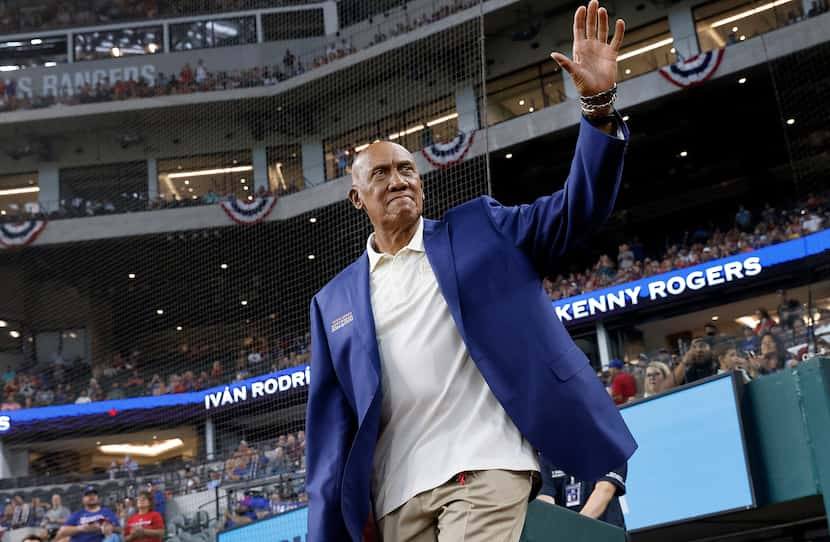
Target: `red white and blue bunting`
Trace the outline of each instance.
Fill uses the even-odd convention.
[[[672,65],[660,68],[659,73],[666,79],[673,84],[680,87],[685,88],[702,84],[714,75],[721,63],[724,55],[724,49],[719,49],[699,54],[686,60],[681,60]]]
[[[47,222],[43,220],[35,220],[34,219],[21,222],[0,224],[0,245],[6,248],[29,246],[35,240],[45,227]]]
[[[462,160],[469,150],[474,140],[475,131],[468,133],[461,133],[447,143],[436,143],[423,149],[422,152],[426,160],[434,167],[446,168]]]
[[[239,200],[234,197],[229,198],[229,200],[221,203],[221,207],[225,212],[235,223],[243,225],[252,225],[258,223],[266,218],[275,206],[277,197],[267,196],[269,197],[256,197],[250,201]]]

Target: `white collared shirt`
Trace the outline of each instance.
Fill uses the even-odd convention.
[[[368,237],[367,248],[370,266],[370,291],[382,372],[382,398],[380,430],[375,452],[371,485],[376,517],[380,518],[404,504],[417,494],[438,487],[460,472],[487,469],[540,470],[533,448],[523,437],[489,388],[471,357],[452,317],[425,252],[423,238],[423,219],[419,219],[417,230],[410,242],[395,255],[377,253],[372,246],[373,236]]]

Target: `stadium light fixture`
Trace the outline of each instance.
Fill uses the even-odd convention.
[[[7,214],[6,210],[0,210],[0,215],[5,215]]]
[[[100,445],[98,448],[101,453],[113,455],[128,455],[138,457],[156,457],[176,449],[185,445],[181,438],[174,438],[155,442],[151,445],[115,444]]]
[[[152,54],[156,53],[156,52],[158,49],[158,45],[154,43],[150,43],[147,47],[148,51]]]
[[[310,224],[311,222],[312,224],[317,222],[317,218],[315,217],[311,217],[309,220]]]
[[[167,174],[170,179],[177,178],[199,176],[205,176],[240,172],[251,171],[253,170],[253,166],[247,165],[249,166],[239,166],[233,167],[198,170],[186,172],[178,172]]]
[[[507,153],[505,156],[506,159],[512,159],[513,155],[512,153]]]
[[[715,315],[714,315],[710,318],[714,321],[718,321],[719,320],[719,316]]]
[[[113,47],[111,50],[111,55],[114,57],[118,57],[122,56],[122,52],[120,48],[118,47]]]
[[[786,124],[789,125],[793,125],[795,124],[795,120],[794,118],[790,118],[786,120]]]
[[[20,66],[16,65],[2,65],[4,66],[0,66],[0,72],[3,72],[16,71],[20,69]]]
[[[776,0],[759,6],[713,22],[710,26],[711,28],[715,28],[729,24],[734,22],[774,8],[792,2],[792,0]],[[733,27],[733,31],[737,31],[737,27]]]
[[[456,112],[432,120],[432,121],[427,122],[427,126],[430,127],[443,123],[456,118],[460,115]]]
[[[740,41],[744,41],[746,40],[746,36],[745,35],[741,35],[739,39]]]
[[[228,264],[224,263],[223,262],[220,266],[221,269],[226,269],[228,268]]]
[[[520,99],[519,101],[519,105],[522,106],[526,105],[525,104],[525,100],[524,99]]]
[[[7,327],[8,323],[4,320],[0,320],[0,328],[4,328]]]
[[[136,278],[136,274],[132,273],[129,273],[128,276],[129,279],[134,279]]]
[[[688,156],[688,152],[685,150],[684,150],[679,153],[680,158],[681,157],[684,158]]]
[[[33,45],[39,45],[43,43],[43,40],[38,38],[35,38],[30,40],[30,44]]]
[[[246,300],[241,300],[241,302],[240,302],[242,306],[246,306],[248,303],[248,301]]]
[[[630,119],[630,116],[628,115],[626,115],[622,117],[622,119],[625,123],[626,122]]]
[[[157,315],[163,315],[164,312],[163,309],[157,309],[156,312]]]
[[[317,257],[313,254],[309,254],[308,257],[309,260],[313,260]]]
[[[746,77],[741,77],[738,81],[739,84],[743,84],[746,83],[747,79]]]
[[[0,190],[0,196],[14,195],[21,194],[36,193],[40,191],[40,188],[36,186],[19,188],[12,189],[8,189]]]
[[[618,62],[628,59],[646,52],[648,52],[673,43],[674,39],[671,37],[669,37],[633,50],[622,54],[618,56]]]
[[[176,329],[176,331],[182,331],[183,327],[182,329],[182,326],[177,326]]]
[[[625,70],[625,74],[627,75],[631,74],[631,70],[632,71],[630,68],[626,68]]]
[[[9,334],[12,338],[16,338],[15,339],[20,337],[20,333],[19,332],[15,330],[11,330],[10,332],[9,330]]]
[[[187,185],[191,184],[190,183],[190,181],[188,180],[184,180],[184,184]]]
[[[535,108],[531,106],[530,108],[529,106],[529,112],[531,112],[531,113],[535,111]]]
[[[737,32],[738,30],[738,26],[733,26],[731,30],[733,32]]]
[[[676,53],[676,49],[677,48],[673,47],[670,50],[671,55]]]

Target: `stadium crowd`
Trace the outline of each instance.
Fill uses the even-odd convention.
[[[48,363],[28,363],[16,369],[8,365],[0,377],[4,399],[0,406],[0,411],[73,403],[82,404],[98,401],[196,391],[309,363],[310,336],[306,334],[300,337],[284,339],[271,346],[265,338],[248,337],[243,340],[241,349],[234,355],[212,352],[205,346],[182,345],[179,350],[157,360],[147,360],[137,349],[125,355],[115,352],[105,361],[89,363],[81,358],[65,359],[60,351],[53,353]],[[184,371],[170,372],[170,367],[191,369]]]
[[[158,513],[153,522],[153,528],[160,529],[159,541],[164,534],[166,503],[175,496],[216,489],[230,483],[224,515],[215,523],[216,530],[224,530],[296,509],[307,502],[304,480],[305,464],[305,433],[301,430],[295,433],[284,434],[272,440],[251,444],[242,439],[236,449],[220,459],[193,461],[183,465],[153,470],[150,477],[142,479],[143,469],[128,456],[104,473],[84,477],[86,486],[18,490],[6,495],[3,515],[0,519],[0,537],[6,531],[24,528],[36,529],[41,540],[59,540],[70,532],[63,526],[78,526],[85,514],[96,513],[104,516],[99,528],[123,533],[115,541],[130,540],[129,533],[153,512]],[[193,518],[169,516],[172,525],[168,532],[208,527],[207,522],[196,525]],[[110,480],[128,479],[126,484],[119,485],[105,481],[105,475]]]
[[[830,226],[830,208],[827,203],[830,192],[818,194],[809,194],[806,199],[787,209],[779,209],[767,204],[758,213],[753,213],[744,206],[740,206],[733,220],[725,228],[713,224],[701,225],[693,231],[683,233],[681,240],[657,250],[650,257],[646,248],[636,237],[630,242],[619,245],[616,257],[603,253],[593,266],[581,272],[576,272],[545,279],[543,284],[551,300],[557,300],[667,272],[684,268],[708,261],[747,252],[814,233]]]
[[[340,38],[327,44],[325,50],[300,57],[289,49],[285,51],[281,63],[245,69],[210,71],[201,58],[194,66],[186,62],[178,73],[158,73],[152,83],[143,78],[111,81],[106,78],[100,79],[94,85],[89,83],[77,88],[62,87],[57,94],[36,95],[30,96],[21,94],[14,79],[0,80],[0,112],[46,108],[54,106],[65,106],[194,93],[272,86],[291,78],[333,62],[357,51],[350,40]],[[476,4],[476,0],[455,0],[450,4],[438,7],[430,14],[400,22],[387,34],[379,29],[368,46],[373,46],[395,36],[410,32],[420,27],[437,21]],[[58,10],[70,18],[72,12],[68,10]],[[133,12],[128,3],[123,12]]]

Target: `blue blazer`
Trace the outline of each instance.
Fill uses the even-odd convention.
[[[527,205],[507,207],[488,197],[480,197],[449,210],[441,221],[424,220],[424,241],[426,253],[454,321],[478,369],[523,436],[550,462],[584,480],[596,479],[625,462],[637,447],[616,407],[583,354],[557,318],[540,280],[563,256],[572,243],[603,223],[611,212],[620,180],[628,132],[623,126],[624,139],[611,137],[591,126],[583,119],[570,172],[563,189]],[[308,542],[359,541],[371,509],[370,485],[375,446],[378,435],[382,393],[379,356],[369,292],[369,264],[366,252],[320,290],[311,301],[312,368],[307,415],[307,490],[309,498]]]

